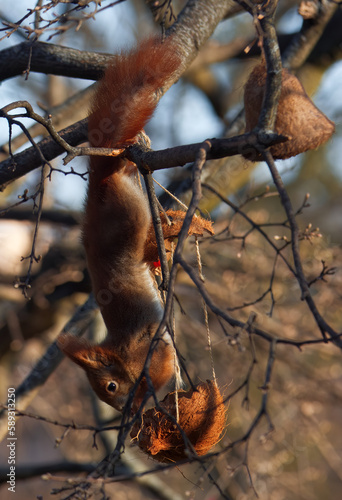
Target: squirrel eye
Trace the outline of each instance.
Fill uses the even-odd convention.
[[[115,382],[111,381],[112,382],[109,382],[107,386],[107,390],[110,392],[115,392],[117,389],[117,384]]]

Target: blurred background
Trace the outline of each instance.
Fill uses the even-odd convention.
[[[210,466],[210,473],[218,488],[199,464],[191,464],[149,476],[108,486],[107,495],[114,499],[179,498],[247,500],[258,497],[267,500],[302,500],[339,499],[342,491],[342,370],[340,349],[330,344],[306,345],[302,349],[284,344],[277,346],[267,406],[274,428],[270,434],[267,420],[262,420],[248,441],[221,455]],[[216,236],[202,238],[200,244],[206,287],[215,303],[241,321],[247,321],[251,313],[256,313],[256,324],[274,335],[294,341],[321,339],[320,333],[305,303],[301,301],[297,280],[260,231],[252,227],[243,213],[262,229],[292,265],[286,217],[265,164],[253,164],[239,156],[208,162],[202,180],[230,199],[230,206],[203,187],[202,211],[213,220]],[[31,201],[3,214],[0,223],[0,400],[5,403],[8,387],[18,387],[91,290],[80,235],[80,224],[87,183],[82,174],[87,170],[87,158],[75,158],[71,167],[81,175],[70,174],[70,165],[63,167],[62,156],[52,162],[55,170],[45,184],[43,212],[35,252],[43,257],[39,263],[33,263],[30,301],[12,284],[19,278],[25,280],[31,251],[36,217]],[[313,101],[336,125],[335,135],[325,146],[277,164],[285,182],[295,210],[302,208],[296,219],[302,232],[301,258],[318,310],[336,331],[341,331],[342,153],[342,55],[341,10],[338,11],[311,56],[297,74]],[[166,93],[146,129],[155,150],[243,132],[234,120],[242,108],[244,85],[258,59],[252,18],[244,12],[223,21],[182,79]],[[28,417],[17,418],[17,498],[48,497],[52,488],[61,487],[59,480],[44,481],[40,475],[48,472],[65,477],[91,470],[115,445],[115,431],[96,436],[97,449],[91,430],[70,430]],[[220,387],[227,398],[227,430],[216,451],[245,435],[259,409],[269,350],[269,342],[222,324],[214,314],[209,314],[214,363]],[[63,24],[55,23],[39,39],[87,51],[116,53],[159,29],[146,3],[132,0],[114,6],[79,24],[84,12],[74,12],[75,23],[68,29],[54,30]],[[120,417],[95,400],[82,371],[65,359],[53,373],[25,410],[59,422],[95,425]],[[86,90],[93,82],[31,72],[27,81],[23,75],[1,83],[0,107],[17,100],[28,100],[39,114],[55,113],[59,130],[87,116],[91,92]],[[176,309],[177,344],[194,383],[212,377],[201,298],[187,274],[179,271],[176,293],[181,308]],[[299,1],[279,0],[277,27],[281,47],[302,27],[303,18],[298,14]],[[16,203],[26,188],[31,196],[40,181],[41,172],[37,169],[9,186],[1,195],[0,211]],[[189,168],[157,172],[155,178],[188,203]],[[123,458],[126,473],[154,468],[154,462],[128,443]],[[16,22],[36,3],[17,0],[15,6],[0,0],[0,20]],[[8,124],[3,118],[0,122],[0,161],[8,155]],[[19,30],[0,41],[0,51],[26,40],[25,30]],[[8,470],[6,440],[0,444],[0,476],[3,482]],[[70,7],[62,2],[43,13],[44,20],[59,16]],[[13,146],[18,152],[28,146],[19,129],[13,129]],[[185,252],[186,259],[196,267],[195,242],[189,238]],[[98,316],[90,334],[105,335],[101,320]],[[12,498],[5,482],[0,487],[2,499]],[[64,102],[84,91],[73,106]],[[157,188],[166,206],[171,199]],[[177,13],[186,2],[173,1]],[[43,135],[39,128],[31,133],[38,139]],[[22,121],[29,129],[32,125],[28,119]],[[23,24],[34,22],[29,17]]]

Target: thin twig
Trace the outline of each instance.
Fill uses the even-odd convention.
[[[152,174],[148,172],[143,172],[143,175],[151,211],[154,230],[156,238],[157,245],[162,274],[163,279],[160,288],[167,291],[169,282],[169,273],[168,260],[166,254],[164,239],[160,214],[157,197],[156,196]]]
[[[292,251],[296,273],[296,277],[302,293],[302,300],[305,300],[321,332],[324,339],[326,339],[326,334],[328,334],[335,344],[342,348],[342,342],[337,333],[324,319],[319,312],[311,294],[308,283],[305,277],[300,255],[299,246],[299,231],[291,201],[289,197],[281,177],[270,152],[264,151],[263,155],[271,173],[274,182],[277,188],[282,203],[288,219],[291,231],[291,241]]]
[[[211,309],[214,314],[223,319],[231,326],[243,329],[245,328],[245,323],[232,317],[224,310],[218,307],[213,301],[206,290],[204,285],[192,267],[185,260],[182,256],[178,256],[178,261],[179,263],[192,280],[204,299],[209,308]],[[258,336],[270,342],[274,340],[279,344],[285,344],[300,348],[306,345],[320,344],[328,342],[334,342],[338,341],[342,343],[341,339],[342,333],[328,339],[309,339],[301,341],[297,341],[278,336],[276,337],[262,329],[253,325],[253,334]]]

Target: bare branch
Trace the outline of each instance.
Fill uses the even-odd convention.
[[[317,12],[317,17],[304,22],[301,30],[291,42],[290,46],[286,50],[283,55],[283,61],[284,67],[290,68],[293,70],[298,70],[305,62],[320,38],[327,24],[338,9],[339,3],[329,0],[323,0],[319,2],[321,8]]]
[[[35,41],[34,43],[30,42],[23,42],[17,45],[4,49],[0,53],[0,67],[1,81],[20,75],[26,72],[29,68],[30,72],[38,72],[44,74],[51,74],[83,79],[96,80],[100,79],[112,56],[108,54],[82,51],[49,43]]]
[[[136,164],[145,164],[152,171],[182,166],[195,160],[200,143],[157,151],[143,151],[136,146],[129,147],[123,154]],[[258,134],[250,133],[227,139],[211,139],[211,151],[208,154],[208,159],[215,159],[240,154],[244,152],[266,147],[285,141],[284,137],[273,134]],[[21,152],[0,163],[0,189],[4,189],[11,181],[17,179],[38,167],[41,163],[40,158],[32,157],[33,147]],[[60,138],[69,144],[68,149],[73,157],[80,155],[93,153],[97,155],[114,156],[123,151],[101,148],[95,148],[93,152],[91,148],[73,148],[78,144],[86,140],[86,120],[83,120],[57,133]],[[63,148],[52,139],[47,138],[39,142],[37,146],[47,160],[51,160],[63,152]]]
[[[40,155],[36,155],[36,147],[32,147],[7,159],[0,164],[1,173],[0,174],[0,190],[5,188],[7,184],[25,175],[41,165],[42,163]],[[59,132],[60,137],[72,147],[77,145],[87,140],[87,120],[85,119]],[[57,144],[54,140],[49,137],[42,140],[36,146],[47,161],[54,159],[65,151],[61,145]]]
[[[263,154],[271,173],[274,182],[277,188],[289,222],[291,230],[292,242],[292,252],[296,271],[296,275],[302,294],[302,300],[306,301],[325,340],[327,333],[338,346],[342,348],[342,342],[337,333],[323,318],[319,312],[311,295],[308,283],[305,277],[299,251],[299,230],[295,219],[295,215],[293,210],[291,201],[273,159],[272,155],[267,150]]]

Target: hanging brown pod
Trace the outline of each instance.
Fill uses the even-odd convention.
[[[270,147],[269,149],[275,159],[285,159],[318,147],[327,141],[335,131],[335,125],[314,104],[306,93],[298,78],[290,73],[287,69],[283,68],[282,73],[282,79],[281,92],[279,100],[275,125],[275,131],[279,134],[288,137],[287,141]],[[254,68],[250,75],[245,87],[244,99],[246,122],[246,132],[250,132],[257,124],[262,106],[266,82],[266,69],[265,64],[261,63]],[[250,160],[260,160],[260,156],[252,158],[246,155]]]
[[[226,412],[222,396],[216,384],[211,380],[196,386],[196,390],[178,391],[178,408],[179,418],[178,423],[198,455],[205,455],[221,438],[225,425]],[[131,431],[131,437],[139,446],[142,450],[159,462],[173,462],[188,458],[187,449],[189,449],[175,421],[168,416],[169,414],[176,418],[176,392],[168,393],[160,405],[161,409],[151,408],[142,415],[142,422],[136,422]]]

